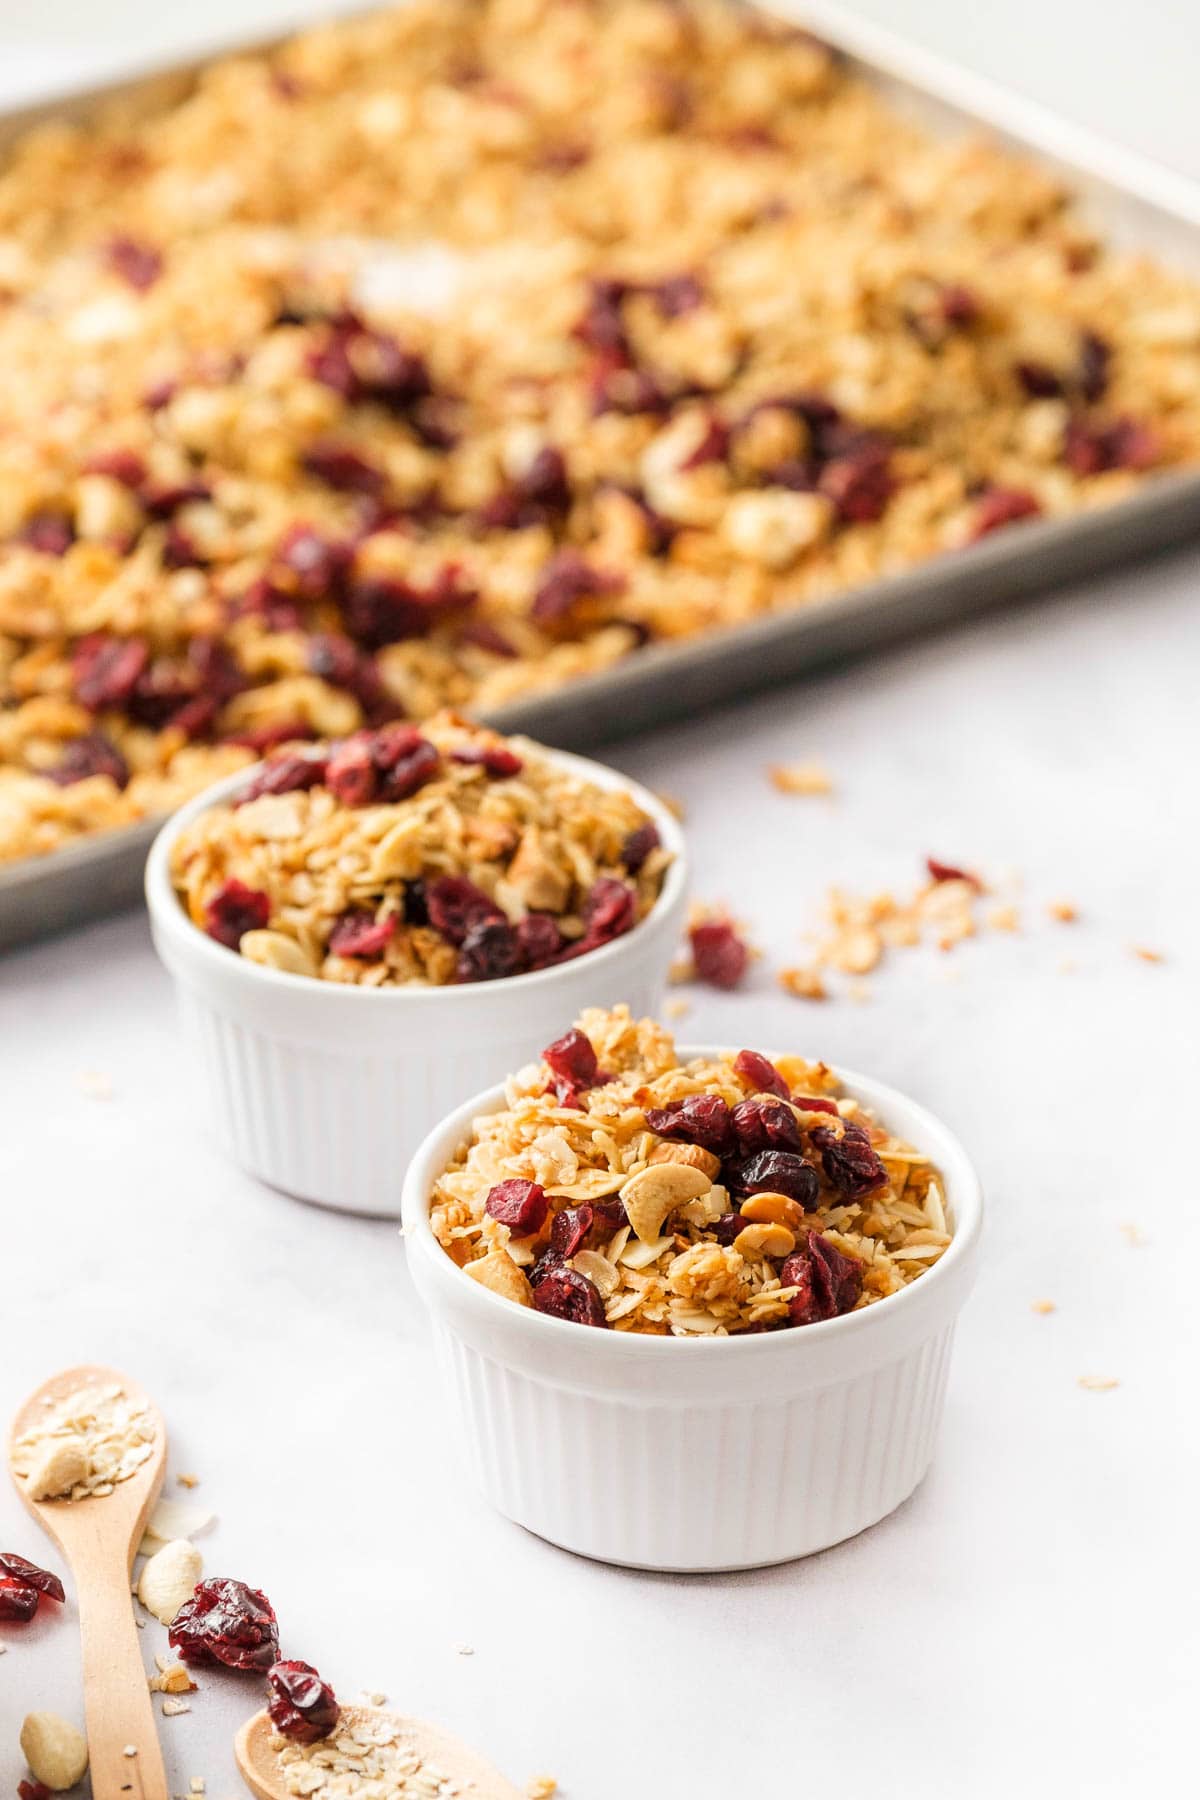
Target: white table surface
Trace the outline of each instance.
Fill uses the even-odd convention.
[[[289,1652],[317,1661],[347,1698],[371,1688],[471,1739],[518,1781],[549,1769],[571,1800],[809,1794],[1000,1797],[1181,1795],[1194,1779],[1194,1549],[1198,1478],[1193,1381],[1200,1341],[1194,1294],[1195,909],[1200,551],[1190,550],[613,750],[614,763],[686,799],[699,895],[732,903],[775,963],[802,957],[800,935],[828,885],[907,888],[924,852],[1023,877],[1021,935],[989,934],[952,954],[901,952],[872,979],[869,1002],[802,1005],[778,993],[765,966],[739,995],[696,994],[687,1035],[820,1052],[910,1089],[957,1128],[978,1160],[991,1206],[982,1277],[960,1331],[940,1452],[930,1477],[900,1513],[861,1538],[801,1564],[749,1575],[683,1579],[622,1572],[569,1558],[492,1515],[459,1480],[396,1230],[294,1205],[226,1165],[205,1140],[170,1001],[141,916],[109,922],[0,962],[0,1414],[54,1368],[98,1358],[136,1371],[168,1413],[173,1472],[195,1470],[220,1524],[201,1543],[208,1568],[265,1587],[281,1613]],[[17,11],[0,8],[0,87],[29,92],[127,49],[150,10],[124,0],[97,19],[65,1]],[[1124,4],[1105,13],[1131,75],[1120,134],[1140,149],[1170,153],[1195,118],[1177,77],[1190,26],[1168,9]],[[35,1705],[80,1715],[72,1608],[0,1633],[0,1794],[23,1773],[15,1732]],[[203,1774],[212,1800],[235,1800],[230,1738],[250,1701],[236,1677],[205,1676],[192,1713],[161,1726],[173,1792]],[[979,59],[1094,119],[1112,69],[1036,50],[1027,34],[1024,62]],[[768,761],[823,757],[838,783],[834,801],[781,798],[766,783]],[[1097,16],[1079,0],[1010,9],[1055,50]],[[0,1545],[40,1558],[47,1547],[12,1495],[0,1488]],[[930,0],[920,13],[925,41],[964,51],[963,9]],[[1044,905],[1060,895],[1078,902],[1079,925],[1051,924]],[[107,1101],[84,1091],[89,1071],[112,1082]],[[1081,1375],[1119,1378],[1111,1392],[1083,1391]],[[1134,942],[1163,951],[1158,967],[1133,957]],[[233,8],[224,0],[204,9],[214,30]]]

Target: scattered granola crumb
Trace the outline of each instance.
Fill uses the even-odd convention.
[[[833,782],[825,766],[816,760],[794,764],[774,764],[769,767],[769,777],[773,786],[782,793],[801,796],[826,795],[833,791]]]
[[[190,1713],[191,1707],[188,1701],[172,1697],[164,1697],[161,1704],[161,1712],[164,1717],[171,1717]]]
[[[681,956],[671,962],[668,972],[668,981],[670,985],[684,985],[693,982],[696,978],[696,971],[694,962],[691,957]]]
[[[1161,964],[1166,960],[1164,953],[1145,946],[1132,945],[1131,948],[1134,956],[1143,961],[1152,964]]]
[[[385,1693],[378,1691],[373,1691],[368,1694],[368,1703],[377,1707],[381,1707],[386,1704],[387,1696]]]
[[[77,1501],[90,1496],[102,1497],[112,1492],[115,1485],[130,1478],[152,1455],[155,1429],[145,1405],[133,1403],[119,1385],[83,1387],[53,1402],[37,1428],[24,1434],[14,1445],[14,1470],[32,1498],[69,1498]]]
[[[553,1796],[557,1795],[559,1791],[558,1784],[555,1778],[545,1775],[531,1778],[526,1788],[527,1800],[553,1800]]]
[[[1016,933],[1020,927],[1018,909],[1010,903],[994,907],[987,916],[987,923],[991,929]]]
[[[1079,966],[1076,960],[1072,958],[1061,958],[1057,965],[1057,972],[1064,975],[1068,975],[1077,972]]]
[[[1077,907],[1071,901],[1059,900],[1051,903],[1047,909],[1049,915],[1053,920],[1063,923],[1072,923],[1077,922],[1079,915]]]
[[[1047,1299],[1039,1299],[1031,1302],[1031,1309],[1035,1314],[1046,1315],[1054,1313],[1057,1309],[1055,1301]]]
[[[192,1777],[189,1784],[190,1790],[193,1794],[204,1794],[206,1790],[206,1782],[204,1777]]]
[[[465,1657],[473,1656],[475,1653],[473,1646],[466,1644],[461,1644],[456,1647],[458,1655]]]
[[[1086,1375],[1078,1378],[1078,1385],[1085,1390],[1098,1392],[1109,1391],[1117,1388],[1120,1384],[1119,1379],[1092,1375]]]
[[[122,1754],[127,1758],[133,1758],[137,1756],[138,1752],[136,1745],[127,1745],[123,1747]]]
[[[663,1010],[667,1018],[677,1020],[686,1017],[691,1010],[691,1002],[680,997],[666,1000]]]
[[[849,999],[858,1004],[865,1004],[871,1000],[873,991],[869,983],[861,980],[857,980],[849,984],[847,991]]]
[[[179,1485],[189,1490],[196,1488],[199,1484],[199,1479],[194,1473],[181,1473],[176,1476],[176,1480]]]
[[[87,1097],[100,1101],[108,1101],[114,1097],[114,1089],[110,1079],[103,1071],[85,1070],[79,1073],[77,1080],[81,1092]]]
[[[197,1685],[192,1679],[186,1667],[181,1663],[173,1661],[161,1653],[157,1653],[155,1659],[159,1672],[149,1678],[149,1687],[151,1691],[174,1695],[189,1693],[197,1691]]]
[[[1129,1247],[1137,1248],[1144,1247],[1148,1240],[1139,1226],[1133,1222],[1122,1222],[1119,1228]]]
[[[778,975],[778,984],[788,993],[797,998],[815,1001],[824,1001],[830,996],[818,970],[813,967],[790,966],[781,970]]]

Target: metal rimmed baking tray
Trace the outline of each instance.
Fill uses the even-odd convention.
[[[521,700],[487,716],[502,729],[527,731],[561,747],[583,748],[682,716],[905,636],[1095,572],[1200,534],[1200,468],[1147,478],[1129,497],[1075,517],[1026,522],[973,546],[816,602],[695,638],[646,648],[614,668]],[[1118,147],[820,0],[803,5],[777,0],[772,9],[809,26],[834,45],[899,109],[939,135],[983,128],[1006,145],[1050,167],[1068,183],[1084,212],[1110,241],[1200,273],[1200,184]],[[0,950],[135,902],[154,822],[144,822],[69,845],[51,855],[0,868]],[[0,114],[0,147],[35,123],[54,117],[79,120],[117,96],[157,103],[184,95],[197,74],[217,55],[268,50],[284,40],[272,37],[219,43],[170,66],[142,69],[116,82]]]

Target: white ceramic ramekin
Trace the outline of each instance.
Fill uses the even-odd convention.
[[[626,777],[597,763],[556,751],[547,753],[557,765],[604,788],[626,788],[654,821],[673,859],[655,907],[629,934],[561,966],[516,977],[461,986],[369,989],[326,982],[267,969],[219,946],[189,920],[172,887],[169,861],[177,836],[204,810],[240,791],[255,771],[245,770],[200,794],[171,817],[151,846],[146,869],[146,893],[155,948],[176,983],[185,1032],[199,1053],[217,1136],[240,1166],[291,1195],[349,1211],[398,1217],[405,1166],[426,1133],[464,1093],[501,1079],[566,1030],[584,1007],[628,1002],[636,1015],[658,1011],[683,926],[686,903],[686,863],[682,831],[662,802]]]
[[[503,1091],[492,1090],[459,1107],[423,1144],[406,1176],[403,1217],[411,1273],[431,1313],[436,1348],[469,1467],[487,1498],[505,1515],[555,1544],[595,1558],[634,1567],[680,1571],[722,1570],[783,1562],[828,1547],[881,1520],[911,1494],[930,1464],[940,1420],[955,1320],[974,1278],[983,1200],[976,1175],[957,1140],[923,1108],[886,1086],[842,1070],[838,1080],[896,1132],[931,1154],[943,1174],[954,1242],[926,1274],[898,1294],[863,1310],[808,1327],[732,1339],[661,1338],[583,1327],[519,1307],[466,1278],[435,1241],[429,1222],[429,1196],[438,1176],[480,1115],[502,1107]],[[715,1054],[694,1047],[680,1055]]]

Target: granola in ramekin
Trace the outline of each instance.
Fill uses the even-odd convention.
[[[173,103],[116,101],[92,125],[45,124],[18,141],[0,167],[0,359],[10,372],[0,462],[0,859],[24,856],[173,804],[199,784],[289,736],[329,737],[449,705],[481,711],[611,665],[648,641],[681,638],[830,595],[1037,515],[1062,515],[1119,498],[1146,472],[1200,458],[1200,290],[1179,274],[1101,246],[1056,179],[987,141],[928,139],[811,35],[718,0],[424,0],[303,34],[278,51],[217,62]]]
[[[920,1277],[951,1243],[941,1177],[927,1155],[898,1139],[840,1086],[828,1067],[791,1056],[771,1060],[753,1050],[680,1062],[669,1031],[622,1008],[589,1011],[532,1066],[509,1080],[504,1110],[477,1118],[472,1137],[437,1181],[429,1208],[436,1239],[467,1275],[509,1300],[576,1323],[658,1335],[720,1336],[809,1324],[878,1302]]]
[[[625,787],[602,787],[526,738],[504,738],[446,712],[419,728],[399,722],[328,744],[279,750],[235,797],[206,809],[181,831],[172,848],[172,879],[191,920],[219,942],[263,967],[367,987],[485,981],[558,966],[623,936],[653,909],[671,858],[651,817]]]

